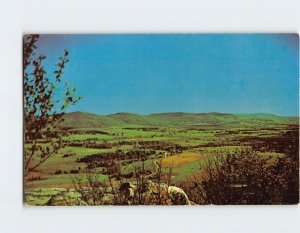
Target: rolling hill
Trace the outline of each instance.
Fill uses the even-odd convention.
[[[100,115],[82,112],[73,112],[71,113],[67,113],[64,117],[63,127],[78,128],[95,128],[119,126],[138,126],[151,127],[158,126],[162,127],[171,126],[200,126],[204,127],[241,126],[262,126],[282,124],[299,124],[299,118],[295,117],[285,117],[269,114],[234,114],[212,113],[186,113],[182,112],[162,113],[143,115],[128,113],[119,113],[107,115]]]

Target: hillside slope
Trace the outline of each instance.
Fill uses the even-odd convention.
[[[181,112],[169,113],[162,113],[146,115],[142,115],[127,113],[118,113],[104,116],[95,114],[80,112],[74,112],[72,113],[67,113],[64,117],[63,127],[78,128],[97,128],[119,126],[138,126],[151,127],[158,126],[162,127],[171,126],[215,126],[213,127],[222,126],[260,126],[282,124],[299,124],[299,118],[295,117],[285,117],[268,114],[234,114],[212,113],[185,113]]]

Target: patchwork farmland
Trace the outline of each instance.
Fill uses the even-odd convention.
[[[126,113],[120,113],[104,116],[80,112],[65,114],[63,123],[58,126],[63,130],[59,142],[61,146],[59,150],[39,167],[25,175],[24,194],[25,203],[29,205],[62,205],[83,204],[83,189],[79,190],[78,187],[90,187],[92,177],[100,184],[106,185],[103,193],[103,201],[99,204],[112,204],[110,197],[115,191],[120,189],[120,184],[138,182],[137,177],[174,186],[181,187],[196,204],[201,204],[191,197],[188,186],[195,177],[201,177],[210,158],[217,158],[221,154],[233,154],[240,150],[252,150],[262,158],[266,158],[271,165],[286,154],[285,145],[290,139],[287,133],[294,132],[298,136],[298,117],[284,117],[266,114],[250,114],[240,115],[236,114],[204,113],[200,114],[190,113],[166,113],[147,115],[141,115]],[[59,132],[54,131],[49,135],[42,135],[37,142],[37,146],[43,147],[51,142],[53,135]],[[29,142],[24,145],[25,157],[30,155],[30,149],[33,145]],[[31,163],[37,163],[40,159],[38,153]]]

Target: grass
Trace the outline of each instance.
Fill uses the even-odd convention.
[[[90,134],[72,134],[72,135],[65,137],[61,138],[64,140],[72,141],[73,140],[79,140],[96,139],[110,139],[114,137],[110,135],[96,134],[98,135]]]
[[[199,172],[200,165],[205,161],[204,159],[200,159],[189,163],[187,163],[179,167],[176,167],[172,169],[172,173],[176,174],[175,175],[172,180],[175,181],[183,181],[187,180],[190,176]],[[165,168],[164,167],[163,172],[167,173],[169,172],[169,168]]]
[[[76,162],[76,160],[84,157],[88,155],[97,153],[102,152],[104,150],[87,148],[73,147],[67,147],[62,149],[61,149],[58,154],[56,154],[48,159],[46,163],[42,164],[39,168],[39,170],[43,173],[53,173],[58,170],[67,171],[69,171],[73,169],[78,169],[79,167],[83,168],[83,165]],[[74,153],[74,155],[67,157],[63,157],[64,154],[71,154],[69,153]]]
[[[37,180],[33,182],[27,182],[25,186],[27,187],[25,188],[70,188],[74,187],[74,179],[75,177],[81,180],[82,184],[87,182],[87,178],[85,173],[79,173],[77,174],[69,174],[49,175],[43,175],[41,179],[42,180]],[[96,174],[97,176],[98,181],[103,181],[108,180],[108,176],[106,175],[100,174]]]
[[[26,203],[27,205],[32,206],[32,205],[36,206],[40,206],[47,205],[52,196],[60,196],[62,193],[68,200],[77,198],[81,196],[80,195],[72,189],[58,188],[30,188],[25,191]]]

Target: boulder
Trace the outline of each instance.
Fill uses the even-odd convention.
[[[169,186],[167,190],[168,190],[168,194],[171,198],[174,205],[191,205],[191,204],[186,194],[182,189],[175,186]]]

